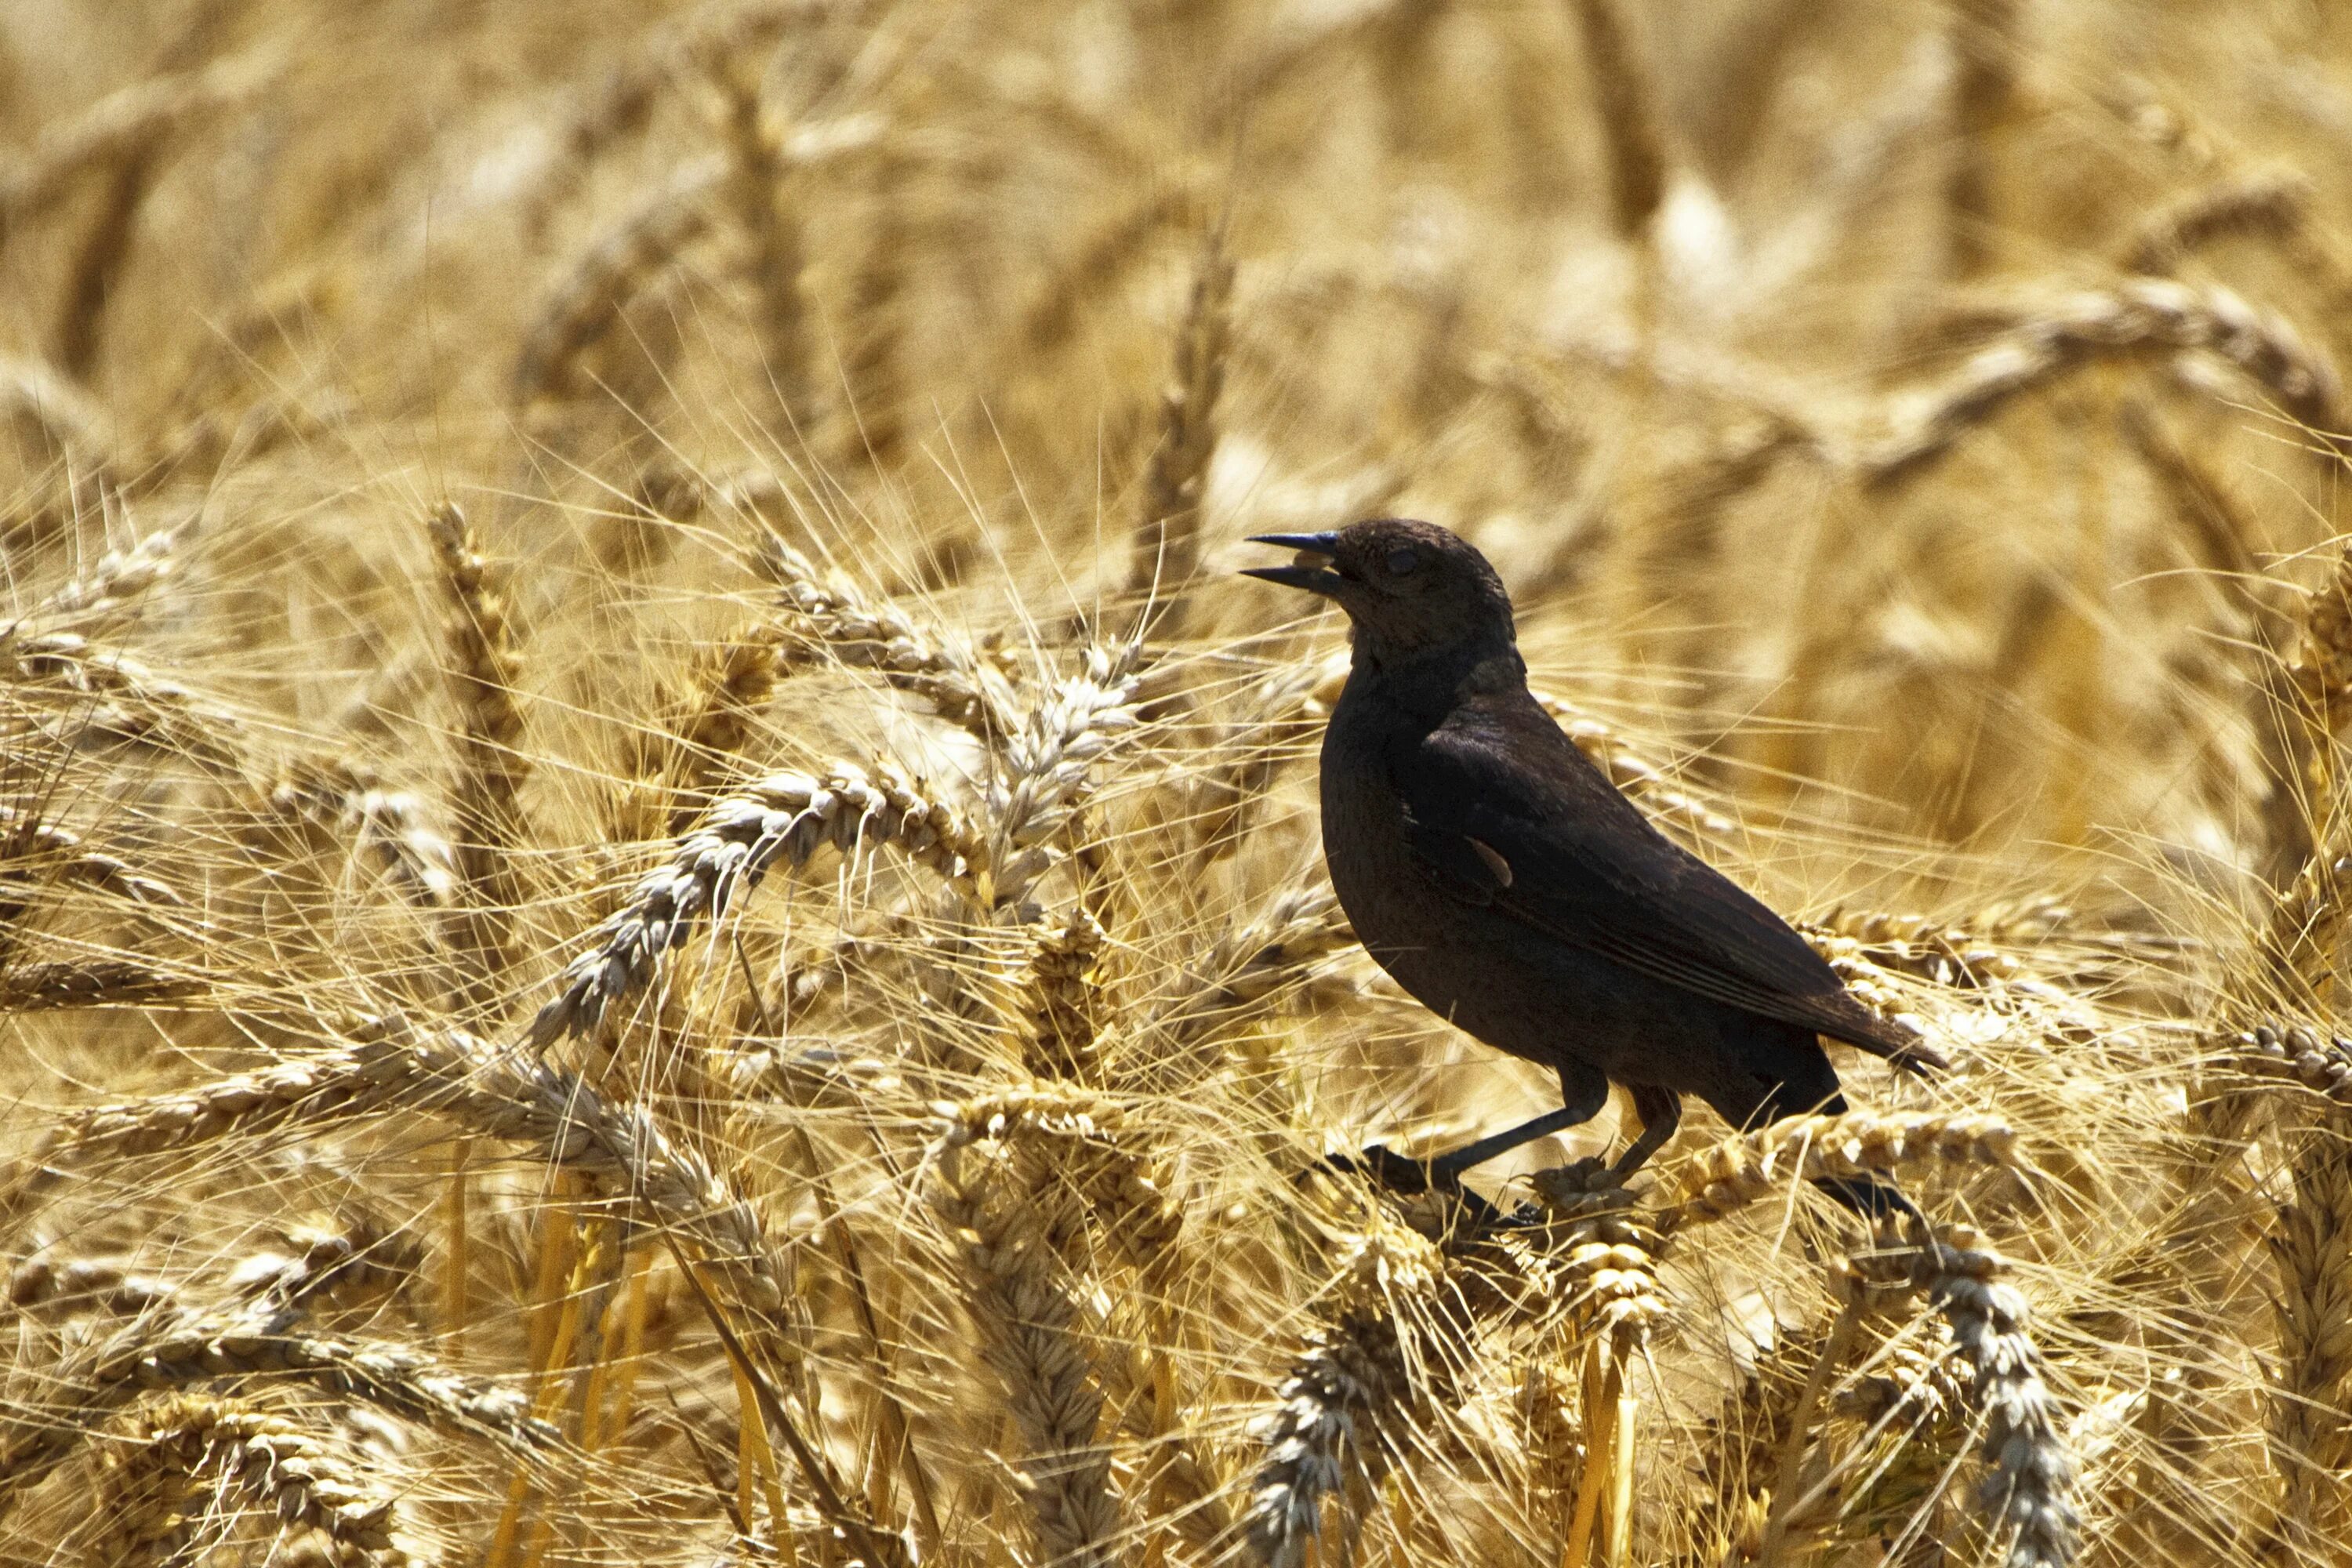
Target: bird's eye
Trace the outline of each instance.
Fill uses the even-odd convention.
[[[1409,574],[1417,569],[1420,560],[1418,552],[1411,547],[1399,547],[1389,553],[1386,559],[1386,568],[1391,574],[1400,576]]]

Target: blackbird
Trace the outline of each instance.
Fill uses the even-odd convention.
[[[1298,551],[1295,563],[1246,574],[1335,600],[1351,618],[1352,666],[1321,746],[1320,793],[1324,849],[1336,894],[1367,951],[1415,998],[1485,1043],[1557,1070],[1563,1107],[1433,1160],[1418,1178],[1455,1188],[1461,1173],[1521,1144],[1587,1121],[1605,1104],[1612,1080],[1628,1088],[1642,1130],[1612,1168],[1622,1180],[1672,1136],[1685,1094],[1696,1094],[1737,1129],[1798,1114],[1846,1109],[1822,1035],[1915,1069],[1946,1065],[1933,1050],[1861,1005],[1804,939],[1764,904],[1659,833],[1566,735],[1528,690],[1508,596],[1496,571],[1470,543],[1431,523],[1391,518],[1322,533],[1261,535],[1253,541]],[[1910,1206],[1887,1184],[1863,1180],[1822,1182],[1829,1194],[1865,1215]],[[1374,1149],[1375,1166],[1394,1180],[1402,1160]]]

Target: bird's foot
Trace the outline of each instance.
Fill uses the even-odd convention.
[[[1444,1200],[1449,1211],[1442,1228],[1482,1231],[1501,1223],[1505,1217],[1490,1202],[1461,1184],[1458,1172],[1444,1160],[1417,1161],[1379,1144],[1352,1154],[1332,1154],[1325,1162],[1329,1168],[1350,1174],[1367,1176],[1392,1194],[1403,1197],[1432,1197]]]
[[[1372,1145],[1353,1154],[1336,1153],[1328,1157],[1327,1163],[1340,1172],[1368,1176],[1395,1194],[1409,1195],[1438,1191],[1449,1192],[1460,1189],[1458,1177],[1444,1169],[1441,1161],[1416,1161],[1383,1145]]]

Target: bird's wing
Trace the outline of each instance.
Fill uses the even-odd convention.
[[[1391,781],[1405,805],[1411,847],[1454,896],[1486,904],[1556,940],[1592,952],[1660,982],[1750,1013],[1808,1027],[1906,1065],[1944,1065],[1937,1054],[1861,1005],[1804,939],[1765,905],[1656,831],[1534,703],[1524,698],[1465,704],[1435,731],[1401,740],[1390,748]]]

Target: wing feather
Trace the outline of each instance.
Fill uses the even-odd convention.
[[[1415,853],[1455,897],[1486,904],[1554,939],[1600,954],[1654,979],[1730,1006],[1808,1028],[1908,1065],[1943,1065],[1935,1052],[1861,1005],[1799,933],[1754,897],[1655,830],[1524,692],[1461,705],[1438,730],[1397,742],[1390,757],[1392,783],[1408,808],[1408,834]]]

